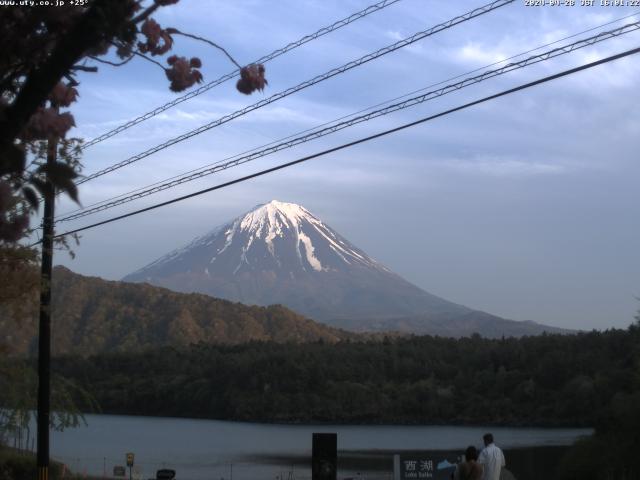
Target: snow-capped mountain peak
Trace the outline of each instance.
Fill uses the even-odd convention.
[[[268,203],[257,206],[248,212],[200,237],[183,247],[169,253],[132,275],[151,278],[150,271],[172,269],[171,265],[188,263],[190,272],[201,270],[208,276],[212,270],[223,271],[236,275],[249,271],[273,271],[278,274],[295,275],[302,272],[317,273],[357,267],[388,271],[387,269],[351,244],[302,206],[296,204],[273,200]]]
[[[368,330],[374,329],[406,330],[425,334],[424,326],[433,322],[443,328],[455,320],[471,328],[481,325],[485,333],[493,327],[504,335],[503,320],[435,296],[410,283],[375,261],[302,206],[273,200],[252,209],[124,278],[131,282],[145,282],[181,292],[198,292],[229,300],[255,305],[281,304],[309,317],[343,327]],[[212,323],[220,313],[212,309],[208,314]]]
[[[351,316],[377,318],[427,312],[468,312],[465,308],[434,296],[409,283],[367,255],[302,206],[274,200],[252,209],[124,278],[125,281],[146,282],[184,292],[198,292],[245,303],[261,305],[280,303],[313,318],[333,318]]]
[[[239,232],[247,236],[245,251],[249,250],[254,243],[263,242],[272,256],[277,256],[274,244],[275,239],[283,239],[287,236],[292,236],[297,256],[304,269],[308,267],[318,272],[330,269],[331,261],[324,265],[318,252],[327,246],[340,260],[347,264],[359,263],[376,268],[385,268],[351,245],[302,206],[292,203],[288,203],[272,200],[271,202],[258,206],[233,222],[232,226],[225,231],[226,239],[225,245],[228,246]],[[318,242],[326,244],[318,246]]]
[[[320,261],[314,254],[315,249],[309,238],[304,232],[302,227],[305,222],[312,225],[323,224],[303,207],[296,204],[280,202],[275,199],[266,204],[259,206],[242,217],[239,223],[234,223],[234,227],[227,231],[228,238],[232,238],[238,230],[249,236],[247,247],[247,251],[255,241],[263,241],[271,255],[275,256],[274,239],[282,238],[290,231],[295,234],[296,242],[296,250],[301,260],[303,250],[310,267],[317,271],[322,271],[323,267]]]

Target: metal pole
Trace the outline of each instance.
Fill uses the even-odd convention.
[[[51,295],[51,282],[53,251],[53,239],[54,233],[53,224],[54,214],[55,190],[51,181],[47,178],[44,196],[43,235],[42,244],[41,285],[39,325],[38,374],[37,443],[38,480],[49,480],[49,434],[50,412],[50,345],[51,317],[50,313]],[[57,145],[57,137],[48,138],[47,165],[51,166],[56,163]]]
[[[393,459],[393,476],[394,480],[399,480],[400,478],[400,455],[398,454],[394,454]]]

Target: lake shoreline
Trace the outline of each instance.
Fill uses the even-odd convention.
[[[175,414],[171,415],[156,415],[140,413],[106,412],[82,412],[83,416],[92,415],[128,417],[187,420],[224,422],[231,422],[239,424],[256,424],[280,426],[294,426],[298,425],[309,426],[317,426],[321,427],[330,425],[349,426],[370,426],[383,427],[387,426],[428,427],[460,427],[515,428],[548,429],[588,429],[593,430],[594,426],[586,424],[547,422],[528,423],[524,422],[466,422],[448,421],[424,423],[417,421],[374,422],[349,422],[336,419],[321,421],[316,420],[308,421],[304,419],[281,420],[281,419],[274,420],[257,418],[253,419],[218,418],[203,416],[183,416]]]
[[[507,462],[523,472],[545,462],[547,457],[554,462],[578,439],[591,434],[592,429],[572,429],[516,428],[484,426],[358,425],[321,424],[273,424],[145,416],[93,415],[86,416],[88,426],[52,433],[51,455],[74,471],[97,475],[123,464],[126,452],[135,452],[136,464],[142,470],[143,478],[150,478],[156,470],[164,467],[176,469],[181,480],[202,480],[214,478],[228,478],[232,467],[234,480],[273,478],[295,467],[298,477],[309,474],[313,433],[330,432],[337,434],[340,477],[355,477],[358,471],[369,480],[388,477],[393,455],[431,452],[438,457],[446,455],[454,462],[468,445],[481,446],[483,433],[491,431],[508,456]],[[377,478],[364,472],[378,473]]]

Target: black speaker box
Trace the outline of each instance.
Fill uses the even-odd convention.
[[[337,433],[313,433],[312,442],[312,480],[336,480],[337,476]]]

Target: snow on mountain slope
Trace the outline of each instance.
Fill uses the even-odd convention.
[[[135,276],[157,270],[177,262],[185,262],[197,271],[198,263],[202,258],[193,252],[212,253],[205,268],[230,273],[225,267],[230,262],[237,262],[231,273],[235,275],[242,272],[276,266],[280,269],[288,269],[291,273],[311,271],[321,272],[335,270],[345,265],[350,266],[358,265],[383,271],[389,270],[352,245],[304,208],[296,204],[274,201],[261,205],[223,226],[219,227],[179,249],[173,251],[133,274]],[[290,261],[291,253],[295,253],[294,262]]]
[[[125,277],[125,281],[146,282],[183,292],[198,292],[249,304],[266,305],[280,303],[312,318],[320,320],[333,320],[343,318],[388,318],[419,314],[440,315],[468,314],[472,310],[430,294],[403,279],[356,247],[303,207],[299,205],[274,200],[256,208]]]

